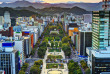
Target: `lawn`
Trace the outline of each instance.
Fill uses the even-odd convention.
[[[60,55],[55,55],[57,56],[53,55],[48,55],[48,57],[46,58],[51,59],[61,59],[64,58]]]
[[[57,52],[61,52],[61,49],[49,49],[49,52],[55,52],[53,51]]]
[[[52,64],[48,63],[50,64],[46,64],[46,69],[57,68],[58,68],[59,65],[59,69],[64,69],[64,65],[62,63],[60,64]]]

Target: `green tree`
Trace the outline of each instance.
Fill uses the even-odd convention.
[[[73,60],[69,60],[68,64],[69,63],[74,63],[74,61]]]
[[[81,68],[80,68],[78,69],[77,70],[77,74],[82,74]]]
[[[58,32],[61,34],[63,34],[63,31],[61,30]]]
[[[26,70],[29,65],[28,63],[24,63],[21,69],[21,70],[26,71]]]
[[[44,39],[41,44],[40,46],[42,46],[47,47],[48,41],[47,39]]]
[[[45,54],[47,48],[43,46],[44,47],[41,46],[38,51],[38,56],[41,58],[43,58]]]
[[[90,68],[88,68],[85,70],[85,74],[90,74]]]
[[[49,43],[48,45],[47,43],[47,47],[50,47]]]
[[[39,61],[35,61],[34,64],[35,65],[42,65],[43,63],[43,61],[41,60],[37,60]]]
[[[64,43],[62,46],[62,50],[64,51],[66,56],[70,56],[71,54],[71,49],[68,43]]]
[[[41,73],[40,66],[39,65],[35,66],[35,64],[32,68],[31,66],[30,73],[31,74],[40,74]]]
[[[51,45],[52,49],[54,46],[54,42],[55,41],[51,40]]]
[[[59,41],[59,47],[62,47],[62,43],[63,42]]]
[[[21,72],[20,70],[18,74],[25,74],[25,73],[22,69]]]
[[[32,52],[31,50],[31,55],[35,56],[34,55],[36,50],[36,48],[33,48]]]
[[[87,68],[87,64],[85,63],[81,64],[81,65],[83,69]]]
[[[79,67],[78,63],[71,60],[70,60],[68,64],[69,74],[82,74],[81,68]]]
[[[57,50],[58,45],[58,41],[55,41],[55,46]]]
[[[74,64],[74,63],[69,63],[68,66],[69,71],[71,72],[77,69],[75,67]]]
[[[68,38],[67,37],[63,37],[62,39],[62,43],[68,43]]]
[[[83,60],[80,61],[80,62],[83,69],[84,69],[88,68],[87,63]]]
[[[60,37],[56,36],[58,37],[55,37],[55,40],[58,41],[60,40]]]

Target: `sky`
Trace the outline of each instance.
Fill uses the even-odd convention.
[[[93,3],[103,1],[101,0],[28,0],[26,1],[36,2],[41,1],[39,2],[52,3],[66,3],[69,2],[67,3],[78,2],[88,2]],[[18,0],[0,0],[0,2],[13,2]]]

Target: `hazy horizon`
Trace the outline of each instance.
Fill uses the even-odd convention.
[[[32,1],[28,0],[24,0],[26,1],[33,2],[37,2],[50,3],[69,3],[80,2],[91,3],[95,3],[103,1],[101,0],[94,0],[96,1],[92,0],[30,0]],[[0,3],[5,2],[9,2],[22,1],[20,0],[0,0]]]

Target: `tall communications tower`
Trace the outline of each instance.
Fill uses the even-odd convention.
[[[110,6],[110,0],[102,0],[103,4],[102,6],[103,10],[109,10]]]

